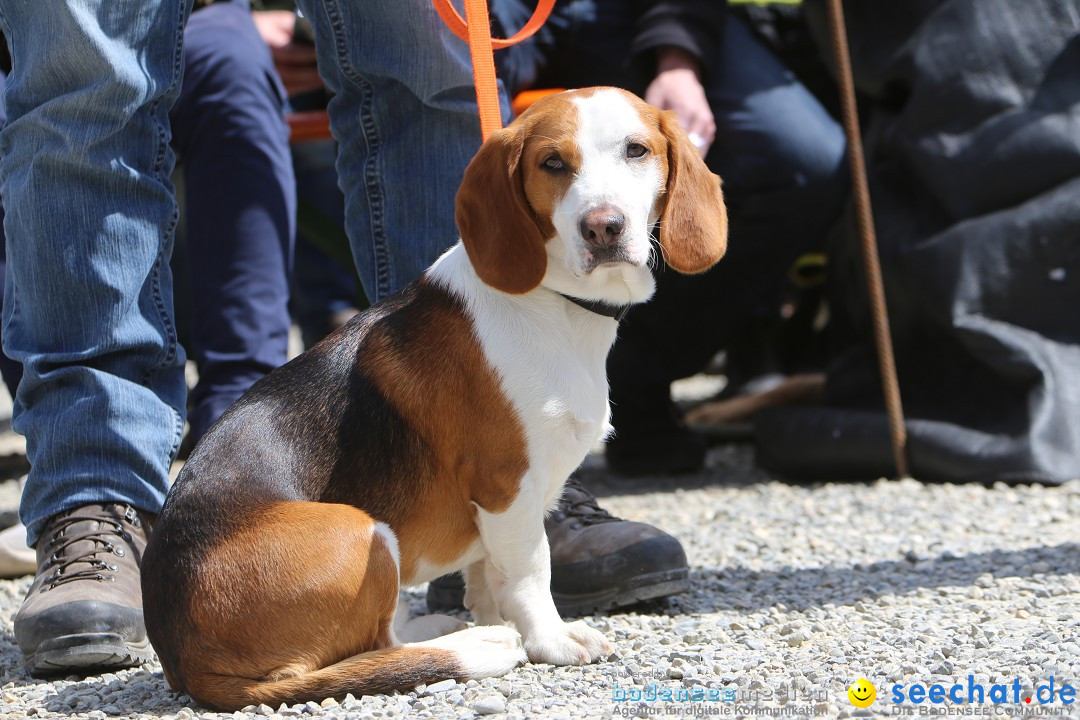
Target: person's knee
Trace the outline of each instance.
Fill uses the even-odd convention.
[[[795,156],[792,166],[802,179],[804,191],[809,202],[819,205],[822,209],[833,208],[847,196],[850,187],[845,138],[838,127],[824,129],[813,138],[808,138],[805,144]]]
[[[766,48],[738,18],[731,17],[727,26],[714,71],[708,82],[707,92],[717,123],[717,136],[708,160],[710,164],[725,180],[725,187],[735,195],[747,197],[782,194],[792,190],[812,202],[843,195],[847,190],[846,144],[842,128],[773,53]]]
[[[755,216],[775,212],[776,207],[785,207],[790,212],[811,216],[836,214],[849,190],[846,144],[842,130],[817,106],[806,109],[792,108],[793,117],[760,123],[752,132],[727,133],[722,128],[708,158],[710,167],[723,178],[725,191],[730,201]]]
[[[789,151],[789,162],[806,180],[807,188],[831,194],[846,191],[848,176],[846,162],[846,139],[839,125],[826,115],[818,106],[804,114],[805,122],[801,124],[801,132],[788,136],[792,140],[799,143]]]

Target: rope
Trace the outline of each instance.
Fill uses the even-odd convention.
[[[876,345],[897,476],[905,477],[909,474],[906,453],[907,438],[883,284],[857,112],[853,77],[841,0],[828,0],[828,12],[842,106],[843,122],[847,138],[858,224]]]
[[[469,43],[480,118],[482,139],[486,141],[490,135],[501,128],[501,113],[499,105],[493,54],[493,49],[501,49],[518,43],[530,37],[540,29],[551,13],[555,0],[540,0],[531,18],[519,32],[507,39],[492,39],[491,34],[487,0],[465,0],[466,20],[462,17],[448,0],[433,0],[434,7],[442,19],[455,35]]]

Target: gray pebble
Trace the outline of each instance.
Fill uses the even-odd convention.
[[[428,685],[423,693],[424,696],[445,692],[457,686],[457,682],[451,678]]]
[[[504,699],[498,695],[490,695],[477,700],[470,708],[479,715],[487,715],[503,713],[506,711],[506,704]]]

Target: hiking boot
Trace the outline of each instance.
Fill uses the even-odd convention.
[[[624,606],[681,593],[689,589],[689,576],[686,555],[677,539],[649,525],[620,519],[600,508],[595,499],[574,477],[567,481],[562,499],[545,522],[551,553],[551,592],[557,608],[563,616],[576,616]],[[464,582],[459,572],[438,578],[430,583],[427,592],[427,604],[430,612],[463,609]]]
[[[140,665],[154,656],[144,628],[139,571],[148,536],[150,517],[125,504],[92,505],[80,507],[54,516],[47,521],[36,546],[37,574],[14,620],[14,633],[32,676],[60,673],[90,674],[94,672]]]

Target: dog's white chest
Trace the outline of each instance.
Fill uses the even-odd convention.
[[[539,409],[537,421],[545,426],[546,430],[543,434],[549,437],[552,451],[561,451],[583,456],[604,434],[608,419],[607,388],[590,387],[594,383],[581,383],[575,388],[555,388]]]
[[[599,432],[600,423],[594,418],[583,417],[576,414],[562,402],[553,399],[544,410],[550,413],[557,423],[561,422],[567,437],[570,448],[576,447],[582,444],[591,445]]]
[[[500,369],[504,374],[504,388],[522,419],[528,446],[531,469],[540,476],[559,477],[560,482],[578,467],[587,454],[606,433],[609,427],[608,391],[604,359],[607,348],[600,348],[595,354],[559,352],[555,349],[536,347],[531,362],[505,363]]]
[[[543,477],[562,474],[560,482],[581,463],[588,452],[609,430],[608,390],[605,360],[614,340],[616,324],[608,318],[589,314],[556,293],[542,289],[517,297],[499,294],[484,286],[471,270],[461,244],[446,254],[430,272],[464,297],[478,341],[489,364],[500,380],[501,388],[520,419],[528,450],[530,473]]]

